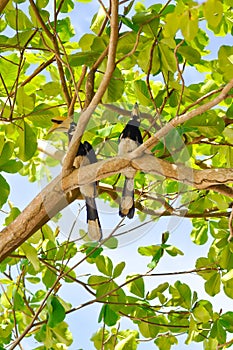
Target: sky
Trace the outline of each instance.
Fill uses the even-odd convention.
[[[191,225],[187,219],[178,220],[170,217],[168,218],[162,218],[157,222],[149,225],[139,232],[135,238],[131,233],[126,240],[122,240],[119,248],[112,250],[107,250],[106,253],[114,262],[126,261],[126,266],[124,275],[136,273],[145,272],[148,260],[136,253],[137,247],[152,244],[159,244],[161,239],[161,234],[169,229],[171,235],[168,242],[169,244],[173,244],[183,251],[186,255],[173,258],[169,256],[162,259],[156,272],[166,272],[188,270],[194,268],[196,259],[201,256],[206,256],[210,242],[210,239],[204,246],[197,246],[193,244],[190,238]],[[94,350],[95,348],[89,340],[94,332],[101,326],[97,324],[98,315],[100,310],[101,305],[92,305],[68,316],[66,320],[70,324],[70,328],[74,335],[74,342],[69,349],[74,350],[82,349],[85,350]],[[198,295],[210,300],[217,312],[222,308],[228,310],[233,301],[226,297],[222,293],[211,299],[205,292],[203,288],[203,280],[198,276],[189,274],[184,276],[166,277],[156,277],[145,282],[148,289],[152,289],[160,283],[167,281],[170,283],[180,280],[188,284],[195,289],[198,289]],[[12,189],[10,199],[16,206],[22,209],[29,203],[45,184],[29,183],[27,178],[20,176],[7,174],[6,177]],[[90,22],[89,18],[96,12],[97,0],[88,5],[88,15],[86,12],[86,5],[81,3],[76,3],[77,16],[83,21],[73,21],[78,38],[85,32]],[[90,299],[89,296],[81,287],[73,285],[64,285],[61,289],[61,297],[71,302],[74,307]],[[105,204],[98,200],[98,205],[101,218],[105,224],[109,225],[109,229],[118,222],[118,209],[106,208]],[[216,36],[208,48],[212,51],[212,55],[216,57],[217,53],[216,48],[223,44],[233,44],[232,37],[228,36],[224,38]],[[184,337],[179,337],[183,339],[180,345],[174,346],[174,350],[183,350],[185,349],[194,350],[202,349],[202,344],[193,343],[187,346],[183,345]],[[186,78],[192,83],[199,82],[202,77],[194,70],[190,69],[189,73]],[[77,272],[78,274],[93,273],[93,267],[86,263],[83,263]],[[75,202],[65,215],[69,215],[74,218],[77,210]],[[140,350],[148,350],[152,348],[151,343],[143,343],[137,348]],[[125,319],[122,323],[122,329],[132,327],[132,323]],[[136,217],[132,222],[126,221],[126,228],[131,227],[138,222]],[[25,350],[31,350],[31,344],[26,343]],[[3,223],[4,215],[0,211],[0,219]],[[81,218],[81,225],[85,225],[85,217]],[[148,6],[152,2],[146,0],[144,5]],[[67,220],[67,216],[63,224],[66,225]],[[7,205],[3,209],[8,210]]]

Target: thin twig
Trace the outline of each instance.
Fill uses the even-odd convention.
[[[139,43],[139,41],[142,30],[143,27],[141,26],[138,31],[137,33],[136,40],[134,46],[131,51],[126,54],[116,62],[116,66],[117,65],[122,61],[128,57],[129,57],[134,54],[136,50]],[[125,35],[121,36],[121,38],[125,37],[123,36]]]
[[[32,8],[38,21],[46,34],[51,41],[52,41],[54,49],[53,53],[55,54],[58,70],[60,77],[62,90],[64,94],[64,96],[66,100],[67,106],[69,107],[71,100],[67,86],[64,72],[63,67],[61,61],[59,49],[57,39],[55,35],[53,35],[47,27],[38,10],[38,9],[33,0],[29,0]]]

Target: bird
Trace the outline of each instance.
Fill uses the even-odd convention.
[[[119,156],[123,156],[132,151],[136,149],[139,145],[143,143],[142,135],[139,128],[140,124],[140,114],[139,107],[136,102],[131,113],[131,120],[127,124],[119,136],[118,153]],[[135,171],[131,169],[125,169],[122,173],[125,177],[124,185],[123,189],[122,196],[119,208],[119,213],[120,217],[127,217],[131,220],[134,216],[135,209],[134,198],[134,179]]]
[[[97,182],[90,183],[80,186],[80,191],[85,200],[87,217],[88,233],[89,238],[93,241],[101,241],[102,237],[102,230],[100,222],[97,208],[95,198],[97,194]],[[85,166],[89,164],[96,163],[97,159],[94,150],[91,145],[88,141],[80,142],[80,143],[73,165],[76,169],[79,166]],[[71,118],[62,119],[58,118],[53,118],[52,121],[54,123],[48,132],[49,133],[56,131],[60,131],[65,132],[68,136],[68,140],[70,144],[77,125]]]

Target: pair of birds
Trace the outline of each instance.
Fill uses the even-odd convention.
[[[118,154],[119,156],[123,156],[128,153],[136,149],[143,141],[141,133],[139,129],[140,121],[140,114],[138,104],[135,102],[131,115],[131,119],[127,124],[120,135],[119,139]],[[88,231],[89,238],[94,241],[100,241],[102,237],[102,231],[97,209],[95,199],[97,193],[96,186],[96,182],[80,186],[80,191],[85,200],[86,204]],[[134,202],[134,179],[135,171],[128,169],[121,173],[125,176],[125,180],[119,210],[119,216],[124,217],[133,218],[135,209]],[[86,142],[81,142],[75,158],[74,165],[77,163],[83,166],[97,162],[97,159],[94,150],[89,142],[85,141]],[[76,125],[74,122],[67,119],[62,121],[57,119],[52,119],[54,125],[49,132],[62,131],[68,134],[69,143],[70,142],[75,131]]]

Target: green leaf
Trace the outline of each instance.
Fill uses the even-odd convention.
[[[90,28],[94,33],[98,34],[99,32],[106,15],[104,10],[102,6],[100,6],[97,14],[94,16],[91,27]]]
[[[27,279],[26,277],[27,281],[33,284],[37,284],[40,283],[40,278],[38,277],[27,277]]]
[[[2,148],[0,156],[0,166],[1,166],[6,163],[8,162],[11,157],[14,150],[14,143],[10,141],[6,141],[8,142],[5,142],[3,147]],[[2,139],[1,142],[4,142]]]
[[[127,286],[130,292],[142,298],[144,298],[145,291],[144,282],[143,278],[138,275],[129,275],[131,276],[127,276],[126,281],[129,281],[135,277],[138,277],[132,281],[127,283]]]
[[[169,246],[165,248],[165,250],[169,255],[174,256],[180,255],[184,255],[184,254],[181,250],[174,246],[169,245]]]
[[[97,290],[101,284],[106,283],[110,280],[107,277],[95,275],[93,275],[89,277],[88,281],[88,285],[93,289]]]
[[[18,131],[19,136],[17,140],[17,144],[19,148],[18,157],[24,161],[26,161],[32,158],[37,149],[37,140],[36,136],[30,126],[24,121],[23,124],[22,122]]]
[[[158,245],[151,245],[149,246],[139,247],[138,250],[139,254],[143,255],[144,256],[153,256],[162,248]]]
[[[99,57],[99,53],[98,52],[94,52],[91,51],[87,52],[80,52],[70,55],[69,56],[69,64],[73,67],[81,66],[84,64],[88,65],[86,66],[91,66],[97,59]]]
[[[71,0],[66,0],[65,2],[61,0],[58,0],[56,3],[56,7],[57,9],[60,8],[61,13],[66,13],[72,11],[74,8],[74,2]],[[60,4],[62,4],[61,8],[60,5]]]
[[[14,310],[23,310],[25,306],[25,303],[22,297],[18,291],[16,291],[13,293],[13,297],[14,305],[13,303]]]
[[[64,308],[57,297],[53,295],[50,295],[47,300],[47,305],[48,319],[48,323],[47,323],[49,327],[53,328],[60,323],[65,319],[65,310]]]
[[[221,1],[217,0],[208,0],[203,3],[203,8],[204,14],[209,26],[214,28],[218,26],[222,19],[223,13],[223,6]]]
[[[231,269],[231,270],[227,272],[227,273],[223,275],[222,280],[223,283],[228,282],[228,281],[233,279],[233,269]]]
[[[201,59],[201,55],[199,51],[195,49],[190,46],[180,46],[178,50],[178,51],[189,63],[194,64],[199,63]]]
[[[134,86],[135,96],[137,96],[137,100],[138,100],[140,104],[147,106],[150,105],[150,98],[146,84],[143,80],[137,80],[134,82]]]
[[[58,260],[70,259],[76,255],[77,251],[77,247],[75,243],[73,242],[63,242],[61,246],[58,248],[55,259]]]
[[[124,16],[121,16],[121,22],[126,26],[133,30],[133,31],[137,33],[139,29],[139,26],[135,24],[128,18]]]
[[[227,245],[227,242],[221,251],[219,255],[219,264],[221,268],[229,270],[233,269],[233,257],[232,250],[230,248],[230,244],[228,243]]]
[[[214,296],[220,292],[220,287],[221,283],[220,274],[217,272],[215,272],[205,283],[205,290],[210,296]]]
[[[65,274],[66,272],[65,278],[64,276],[64,281],[67,283],[73,283],[76,278],[76,274],[74,270],[70,270],[70,267],[66,265],[64,266],[65,265],[60,265],[62,266],[61,268],[62,272],[63,270]]]
[[[157,297],[159,297],[161,293],[162,293],[169,287],[169,283],[167,282],[161,284],[160,285],[151,291],[152,292],[147,293],[146,299],[148,300],[152,300],[156,298]]]
[[[0,177],[0,187],[1,191],[0,200],[0,209],[7,200],[10,193],[10,187],[6,180],[5,179],[1,174]]]
[[[118,241],[116,237],[111,237],[104,242],[104,246],[110,249],[116,249],[118,246]]]
[[[106,91],[103,97],[103,102],[107,103],[112,102],[114,102],[120,99],[122,96],[124,92],[124,80],[121,71],[117,68],[115,68],[109,83]],[[100,76],[102,82],[102,75],[101,77]]]
[[[233,279],[229,279],[225,282],[223,282],[224,284],[223,288],[225,293],[229,298],[233,299]]]
[[[55,341],[53,344],[57,342],[59,347],[60,343],[65,344],[66,348],[69,348],[73,341],[72,334],[69,329],[67,323],[63,321],[56,326],[57,327],[51,328],[51,332]],[[61,348],[65,348],[64,347],[65,346],[61,345]]]
[[[117,264],[114,269],[113,274],[113,278],[116,278],[120,276],[122,272],[125,267],[126,263],[125,265],[125,262],[120,262],[122,263]]]
[[[140,247],[139,246],[138,251],[141,255],[150,256],[152,255],[153,256],[152,260],[148,265],[149,268],[155,268],[157,265],[159,261],[163,255],[164,250],[161,246],[157,245],[150,245],[152,246]]]
[[[21,248],[29,261],[31,262],[36,272],[40,270],[40,262],[37,255],[37,250],[31,245],[26,242],[21,245]]]
[[[84,51],[89,51],[91,50],[91,46],[93,42],[96,37],[94,34],[87,33],[85,34],[81,37],[79,41],[79,45],[82,50],[82,51],[86,52]]]
[[[97,248],[95,243],[91,244],[87,243],[82,246],[85,250],[86,255],[88,255],[88,258],[86,258],[91,260],[91,263],[95,261],[92,261],[92,259],[95,260],[95,258],[101,254],[103,250],[102,246]]]
[[[107,256],[99,255],[96,259],[96,265],[99,271],[106,275],[111,277],[112,276],[113,266],[112,261]]]
[[[214,339],[210,338],[208,339],[204,339],[204,344],[203,342],[204,350],[216,350],[218,346],[218,344],[219,344],[217,339]]]
[[[122,340],[116,345],[115,350],[136,350],[137,348],[137,342],[134,334],[131,334],[126,337],[126,338]]]
[[[172,295],[173,300],[172,301],[173,304],[182,306],[187,309],[190,309],[191,307],[191,291],[188,285],[179,281],[178,281],[173,285],[175,286],[170,286],[170,288],[169,290]]]
[[[57,32],[59,33],[60,39],[64,42],[66,42],[70,40],[75,34],[75,33],[74,29],[72,25],[69,17],[68,17],[61,19],[57,20],[56,24]],[[64,3],[67,4],[68,4],[69,1],[73,4],[72,0],[68,0]]]
[[[221,339],[222,338],[222,334],[221,336],[222,331],[224,331],[224,330],[221,324],[220,325],[218,318],[215,322],[214,320],[211,330],[210,335],[211,338],[216,338],[218,339],[220,334]],[[224,342],[223,340],[223,344],[226,340],[226,336],[225,337],[224,336],[225,340]],[[220,329],[220,333],[219,331]],[[226,331],[225,334],[226,335]]]
[[[47,6],[49,2],[49,0],[36,0],[36,4],[39,8],[43,8]]]
[[[159,24],[159,16],[156,12],[152,10],[152,11],[143,12],[139,12],[135,14],[132,18],[134,24],[138,26],[142,26],[142,31],[147,34],[148,37],[155,37],[157,34],[157,32]]]
[[[206,243],[208,239],[208,228],[204,226],[202,227],[194,228],[191,233],[190,235],[192,240],[195,244],[202,245]]]
[[[48,239],[44,239],[42,244],[42,248],[46,255],[46,258],[49,260],[53,260],[55,256],[57,251],[57,247],[53,240],[52,241]]]
[[[158,316],[157,317],[155,313],[148,311],[150,312],[136,313],[136,316],[142,320],[138,324],[139,329],[142,335],[146,338],[155,338],[160,332],[162,333],[168,331],[168,328],[165,326],[168,322],[165,316]]]
[[[167,335],[162,335],[156,339],[154,343],[158,346],[158,349],[163,350],[170,350],[172,346],[173,345],[178,344],[178,341],[176,337],[172,335],[169,335],[165,334]]]
[[[101,309],[100,314],[98,320],[98,322],[101,322],[103,320],[106,325],[112,327],[110,326],[114,326],[120,317],[116,312],[112,310],[111,306],[108,304],[104,304]]]
[[[198,11],[195,9],[191,9],[193,10],[188,10],[183,13],[180,19],[180,28],[184,37],[187,41],[191,41],[194,39],[198,32]]]
[[[225,45],[221,46],[218,52],[218,63],[220,71],[223,72],[224,78],[228,80],[227,81],[233,77],[233,47],[231,46],[230,46]]]
[[[226,330],[232,333],[233,333],[233,313],[232,311],[228,311],[230,312],[227,312],[221,315],[220,320],[221,324],[223,325]]]
[[[7,22],[3,19],[1,17],[0,22],[0,32],[4,31],[7,26]]]
[[[16,15],[16,11],[7,11],[6,14],[6,19],[10,27],[18,31],[25,30],[33,27],[33,24],[22,10],[18,9],[17,12],[17,17]]]
[[[49,82],[41,86],[41,90],[44,94],[46,96],[53,97],[58,96],[61,92],[61,88],[59,83],[57,82]],[[34,112],[33,110],[33,114],[32,121],[34,116]]]
[[[204,114],[199,116],[197,116],[191,119],[185,123],[185,127],[197,128],[200,132],[202,136],[203,135],[207,137],[214,137],[218,135],[224,130],[225,126],[225,124],[222,118],[218,117],[218,116],[215,111],[210,110]]]
[[[23,166],[22,162],[21,161],[17,161],[17,160],[12,159],[8,161],[1,166],[0,167],[0,171],[3,171],[9,173],[18,173],[19,171]]]
[[[111,135],[112,130],[114,127],[114,125],[110,125],[112,126],[107,126],[102,128],[98,130],[97,131],[97,135],[99,135],[104,138],[109,136],[110,135]]]
[[[53,271],[46,268],[45,271],[43,271],[42,281],[43,283],[46,287],[48,290],[51,286],[52,288],[53,283],[55,282],[57,277],[56,278],[56,274]]]
[[[159,42],[158,47],[161,58],[160,58],[162,70],[166,75],[167,77],[167,73],[170,72],[174,73],[177,69],[176,62],[173,50],[171,50],[169,46],[162,42]]]
[[[212,318],[212,312],[213,314],[212,305],[209,301],[205,300],[201,300],[199,301],[198,301],[193,309],[193,314],[197,321],[200,322],[205,323],[209,322]]]
[[[17,91],[16,101],[17,103],[17,110],[19,114],[26,115],[32,112],[34,108],[35,104],[35,95],[30,95],[30,96],[25,93],[25,91],[24,87],[19,87]]]
[[[168,231],[167,231],[163,233],[162,236],[162,244],[165,244],[168,240],[170,235]]]
[[[158,46],[155,46],[153,50],[153,55],[151,68],[150,66],[150,62],[148,59],[152,53],[151,52],[151,46],[147,44],[147,45],[143,46],[145,47],[141,50],[140,51],[137,60],[138,64],[142,69],[145,73],[148,73],[150,67],[150,73],[152,74],[156,74],[159,72],[161,64],[159,57],[159,53]]]
[[[180,15],[179,17],[175,11],[171,13],[168,13],[165,18],[165,23],[164,27],[163,34],[165,37],[174,37],[176,33],[179,28],[180,24]]]

